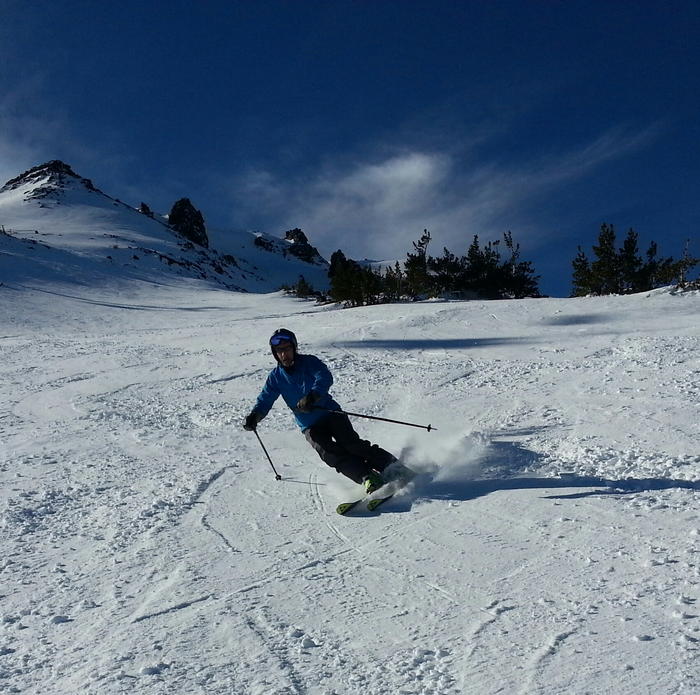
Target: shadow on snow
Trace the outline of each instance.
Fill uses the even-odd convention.
[[[434,350],[467,349],[482,348],[503,345],[522,345],[535,344],[543,341],[535,337],[495,337],[493,338],[464,338],[436,339],[376,339],[336,342],[334,346],[355,349],[362,348],[392,350]]]
[[[438,469],[435,473],[424,473],[417,478],[413,489],[404,496],[399,496],[386,507],[386,511],[402,512],[409,511],[414,501],[421,499],[467,501],[506,490],[540,490],[552,493],[557,490],[563,490],[558,494],[543,494],[543,499],[574,499],[595,496],[620,496],[644,492],[677,489],[700,491],[700,481],[693,481],[665,478],[638,478],[610,479],[598,476],[579,475],[571,472],[561,472],[558,477],[539,477],[527,474],[523,471],[531,471],[543,461],[540,455],[512,441],[492,441],[485,456],[472,469],[475,478],[469,478],[469,467],[452,472]]]

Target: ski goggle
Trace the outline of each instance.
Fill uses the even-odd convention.
[[[288,335],[282,334],[278,334],[270,337],[270,346],[278,346],[284,342],[288,342],[293,345],[294,341],[292,337]]]

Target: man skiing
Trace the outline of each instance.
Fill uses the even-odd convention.
[[[334,380],[327,366],[316,356],[297,353],[297,336],[291,331],[280,327],[269,340],[271,351],[278,364],[270,373],[253,409],[245,418],[244,429],[251,431],[256,429],[258,423],[267,415],[277,398],[281,395],[294,414],[297,422],[307,440],[325,463],[364,487],[369,494],[385,483],[382,472],[397,459],[391,453],[368,441],[360,439],[346,414],[334,412],[342,409],[328,392]]]

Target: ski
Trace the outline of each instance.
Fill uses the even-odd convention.
[[[366,496],[361,498],[353,501],[340,503],[336,508],[336,512],[341,515],[345,515],[366,499]]]
[[[380,497],[371,498],[367,496],[356,500],[340,503],[336,508],[336,512],[340,515],[346,515],[364,502],[366,502],[366,509],[369,511],[375,511],[378,507],[392,498],[395,493],[391,493]]]
[[[374,511],[383,504],[391,499],[402,489],[416,476],[415,472],[400,464],[399,472],[395,477],[388,479],[384,485],[370,494],[349,502],[343,502],[336,507],[336,512],[341,515],[345,515],[364,502],[368,511]]]
[[[381,497],[377,497],[372,499],[368,501],[367,506],[368,511],[374,511],[381,505],[393,498],[395,493],[392,493]]]

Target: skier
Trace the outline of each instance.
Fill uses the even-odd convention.
[[[277,398],[281,395],[294,414],[297,422],[307,440],[325,463],[364,487],[368,494],[384,485],[385,479],[381,473],[398,459],[389,452],[366,440],[362,440],[354,429],[347,415],[330,411],[342,409],[328,392],[333,382],[333,377],[327,366],[316,356],[298,353],[296,335],[291,331],[280,327],[269,340],[272,353],[278,364],[270,373],[253,409],[245,418],[244,429],[250,431],[255,430],[259,422],[267,415]]]

